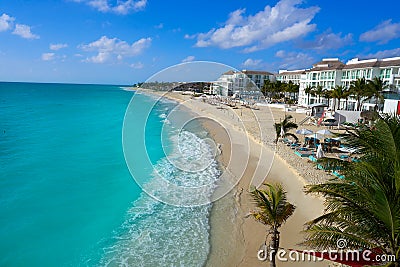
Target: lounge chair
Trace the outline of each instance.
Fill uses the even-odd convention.
[[[312,155],[310,155],[309,158],[309,160],[313,162],[317,162],[317,158],[316,158]]]
[[[345,176],[340,174],[339,172],[335,171],[333,171],[332,174],[333,175],[336,177],[341,178],[339,179],[344,179],[345,177]]]
[[[312,151],[308,150],[304,151],[305,150],[296,149],[294,153],[297,155],[301,157],[306,157],[307,159],[310,155],[311,156],[316,154]]]
[[[292,149],[294,149],[300,146],[300,144],[298,143],[293,143],[289,145]]]

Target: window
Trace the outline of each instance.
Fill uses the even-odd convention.
[[[385,70],[383,68],[382,70],[381,68],[379,77],[382,79],[384,78],[384,74]]]
[[[351,71],[351,79],[356,79],[356,71],[352,70],[354,71]]]
[[[390,78],[391,73],[391,69],[386,69],[385,79],[386,77],[387,79]]]

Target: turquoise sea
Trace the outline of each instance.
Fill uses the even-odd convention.
[[[116,86],[20,83],[4,83],[0,84],[0,266],[202,266],[206,261],[209,249],[209,216],[211,205],[206,205],[188,208],[171,206],[157,201],[147,195],[134,181],[125,162],[122,145],[122,126],[127,106],[135,93]],[[153,110],[147,120],[146,143],[148,156],[156,169],[171,181],[180,183],[190,181],[194,177],[177,170],[166,158],[176,150],[177,142],[173,122],[168,122],[165,150],[161,147],[160,132],[166,121],[166,114],[175,106],[175,102],[165,101],[158,104]],[[179,145],[194,153],[207,133],[198,126],[195,132],[185,131]],[[196,173],[196,180],[212,183],[217,179],[219,173],[217,165],[214,161],[204,172]],[[150,188],[163,191],[153,181],[152,170],[140,169],[135,174]],[[136,94],[137,102],[145,104],[152,100],[150,96]],[[141,104],[134,107],[140,115]],[[138,159],[147,155],[136,155]],[[138,135],[143,128],[138,127]]]

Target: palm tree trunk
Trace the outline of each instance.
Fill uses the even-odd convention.
[[[271,254],[270,257],[270,267],[276,267],[276,257],[277,251],[279,248],[279,234],[280,234],[278,230],[276,228],[272,228],[271,231],[272,237],[270,243]]]

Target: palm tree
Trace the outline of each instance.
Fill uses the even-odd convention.
[[[269,255],[270,263],[271,267],[276,267],[275,257],[279,246],[280,239],[279,235],[280,235],[279,229],[295,211],[295,206],[287,201],[286,192],[283,188],[281,184],[265,184],[267,188],[265,190],[259,189],[254,189],[251,194],[257,206],[257,210],[249,212],[256,220],[269,227],[269,233],[271,236],[270,244],[271,254]]]
[[[291,81],[288,82],[290,83],[287,83],[285,87],[285,91],[289,93],[291,99],[294,100],[296,99],[296,94],[298,94],[299,90],[299,85],[295,84]]]
[[[270,80],[264,80],[264,82],[263,86],[261,90],[263,94],[265,97],[269,96],[271,102],[272,90],[272,85]]]
[[[351,82],[350,87],[350,91],[351,93],[357,101],[357,110],[358,112],[361,108],[361,105],[362,99],[365,95],[367,90],[367,84],[365,78],[358,78],[358,79]]]
[[[345,103],[345,110],[348,110],[348,100],[351,94],[351,93],[350,89],[346,87],[344,93],[344,99],[346,100]]]
[[[333,99],[334,97],[333,107],[333,111],[335,111],[336,107],[336,99],[338,102],[338,109],[340,109],[340,100],[345,98],[346,94],[346,90],[344,86],[338,85],[336,85],[331,92],[331,95]]]
[[[277,92],[280,99],[282,96],[283,91],[284,93],[285,88],[284,83],[283,83],[280,81],[275,81],[277,82],[273,83],[274,87],[274,90],[275,96]]]
[[[324,89],[322,94],[326,101],[328,106],[330,106],[330,99],[332,98],[331,91],[332,90]]]
[[[381,103],[382,103],[383,99],[384,99],[382,94],[383,90],[387,88],[388,86],[382,79],[378,77],[374,77],[374,79],[369,81],[368,80],[367,89],[367,98],[366,100],[373,98],[375,99],[375,104],[377,105]]]
[[[290,120],[293,118],[291,115],[286,115],[284,120],[282,122],[274,124],[276,132],[276,138],[275,143],[277,143],[282,130],[284,131],[284,137],[290,136],[294,138],[296,140],[298,140],[297,136],[293,134],[288,132],[289,131],[292,129],[297,129],[298,127],[298,125]]]
[[[307,105],[310,105],[310,95],[314,93],[313,92],[314,87],[310,85],[308,85],[304,90],[304,91],[307,95]]]
[[[320,103],[320,99],[323,94],[324,94],[324,90],[322,86],[320,85],[319,85],[315,87],[314,94],[318,96],[318,103]]]
[[[306,237],[303,244],[319,249],[334,248],[338,239],[343,238],[347,241],[347,249],[379,250],[384,254],[395,255],[398,260],[400,256],[400,117],[393,115],[379,118],[370,129],[364,125],[348,132],[342,136],[349,147],[358,147],[361,156],[358,162],[346,162],[330,159],[326,160],[333,166],[341,167],[345,179],[337,179],[320,184],[306,186],[306,193],[319,194],[325,196],[325,213],[321,216],[308,223],[308,227],[305,231]],[[390,266],[400,266],[398,261]]]

